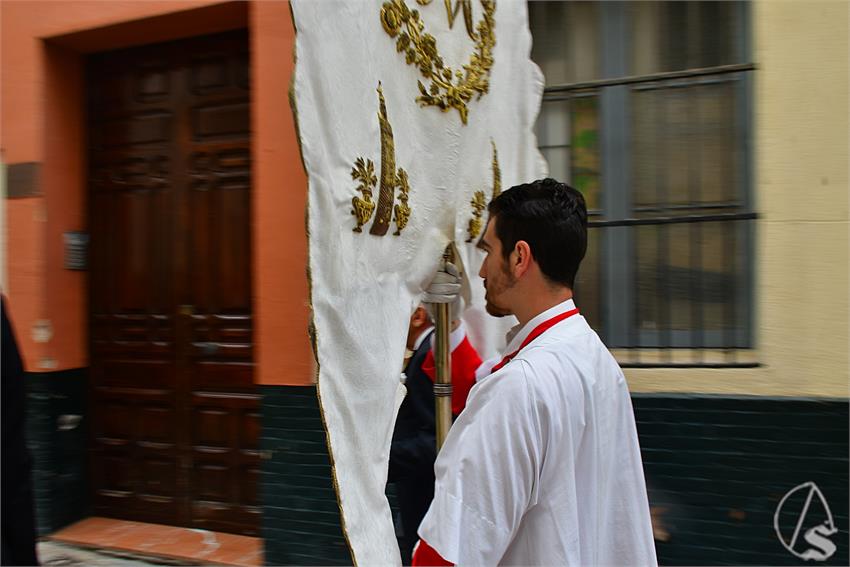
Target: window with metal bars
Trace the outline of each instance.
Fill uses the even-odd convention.
[[[751,192],[751,76],[748,2],[556,2],[530,1],[529,18],[534,44],[532,55],[547,79],[538,126],[538,144],[549,164],[550,176],[567,181],[585,194],[591,220],[588,253],[578,275],[575,293],[583,312],[624,366],[756,366],[752,349],[754,212]]]

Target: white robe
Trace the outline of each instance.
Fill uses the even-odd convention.
[[[630,396],[623,373],[607,349],[582,316],[575,315],[554,325],[519,352],[511,362],[478,382],[471,391],[466,408],[454,424],[435,464],[436,483],[434,500],[419,529],[419,536],[450,562],[460,565],[657,565],[643,471]],[[575,307],[570,299],[535,317],[514,335],[504,352],[513,353],[532,330],[543,321]]]

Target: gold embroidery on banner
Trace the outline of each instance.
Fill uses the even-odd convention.
[[[408,201],[410,188],[407,173],[404,169],[399,168],[396,180],[399,191],[399,203],[394,206],[395,216],[394,221],[397,227],[397,229],[394,235],[398,236],[407,224],[411,211]]]
[[[471,0],[456,0],[453,8],[451,4],[451,0],[444,0],[450,30],[453,29],[454,22],[461,7],[463,8],[465,26],[469,37],[474,40],[476,39],[475,33],[473,28]],[[433,0],[416,0],[419,5],[425,6],[430,4]]]
[[[361,156],[356,161],[354,166],[351,170],[351,178],[359,182],[356,190],[362,194],[362,198],[357,196],[352,198],[352,207],[351,214],[356,216],[357,226],[352,230],[355,232],[362,232],[362,226],[370,219],[375,208],[375,204],[372,200],[372,192],[377,182],[374,172],[374,164],[371,159],[364,160]]]
[[[454,9],[453,12],[451,11],[450,0],[444,0],[446,8],[452,15],[450,17],[449,24],[450,30],[453,26],[455,16],[456,17],[458,10],[458,4],[462,6],[463,10],[465,27],[470,38],[474,41],[477,39],[473,26],[471,0],[459,0]]]
[[[459,112],[462,122],[466,125],[468,118],[468,104],[477,93],[479,99],[489,91],[490,72],[493,64],[493,49],[495,45],[495,0],[480,0],[485,14],[472,31],[471,3],[467,0],[459,0],[452,10],[451,0],[445,0],[451,28],[459,6],[463,6],[468,33],[475,43],[475,49],[463,70],[447,67],[439,53],[434,36],[426,32],[418,11],[409,9],[403,0],[390,0],[383,4],[380,15],[382,25],[387,34],[393,38],[397,37],[396,48],[399,53],[404,52],[407,65],[414,64],[424,79],[431,80],[428,88],[420,81],[416,81],[421,95],[415,100],[422,106],[435,106],[446,112],[453,108]]]
[[[396,181],[394,141],[392,127],[387,116],[386,105],[380,81],[377,90],[379,97],[379,114],[381,153],[381,163],[380,186],[376,216],[369,233],[380,236],[385,235],[389,226],[393,209],[394,193]]]
[[[359,182],[356,189],[362,196],[353,196],[351,214],[355,215],[357,224],[352,231],[360,233],[375,211],[375,217],[369,232],[374,235],[384,236],[387,232],[394,213],[394,218],[397,229],[394,235],[400,235],[407,224],[412,211],[408,201],[410,189],[408,174],[404,169],[395,167],[396,161],[392,126],[388,117],[381,83],[379,82],[377,90],[379,98],[379,108],[378,117],[380,128],[381,159],[380,184],[377,202],[372,201],[373,190],[378,183],[372,159],[357,158],[351,173],[352,179]],[[399,203],[394,206],[396,186],[399,188]]]
[[[465,242],[472,242],[481,232],[483,223],[482,222],[482,218],[483,212],[487,205],[485,198],[485,194],[483,190],[478,190],[474,195],[470,202],[473,210],[473,217],[469,220],[468,227],[468,238]]]
[[[493,185],[492,198],[496,198],[501,192],[501,173],[498,158],[498,152],[494,141],[491,139],[491,143],[493,151],[492,165],[493,177]]]
[[[483,223],[482,219],[484,210],[487,208],[487,203],[484,190],[480,190],[475,192],[470,204],[473,210],[472,217],[469,221],[467,230],[468,234],[467,242],[471,242],[480,235],[483,227]],[[493,175],[493,181],[492,198],[496,198],[501,192],[501,173],[498,158],[498,153],[495,143],[491,138],[491,143],[493,154],[491,163]]]

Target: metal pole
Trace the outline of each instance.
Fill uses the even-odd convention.
[[[435,346],[436,380],[434,385],[436,432],[436,444],[438,453],[447,436],[452,423],[452,409],[451,404],[452,398],[450,336],[451,329],[450,310],[450,304],[436,304],[435,335]],[[451,243],[446,249],[443,256],[444,262],[454,260],[454,256]]]

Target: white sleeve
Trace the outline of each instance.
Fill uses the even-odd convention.
[[[541,459],[536,410],[527,383],[524,361],[515,361],[477,385],[465,409],[453,426],[435,464],[436,482],[433,502],[419,529],[419,535],[445,559],[458,565],[496,565],[503,556],[528,508],[534,503]]]

